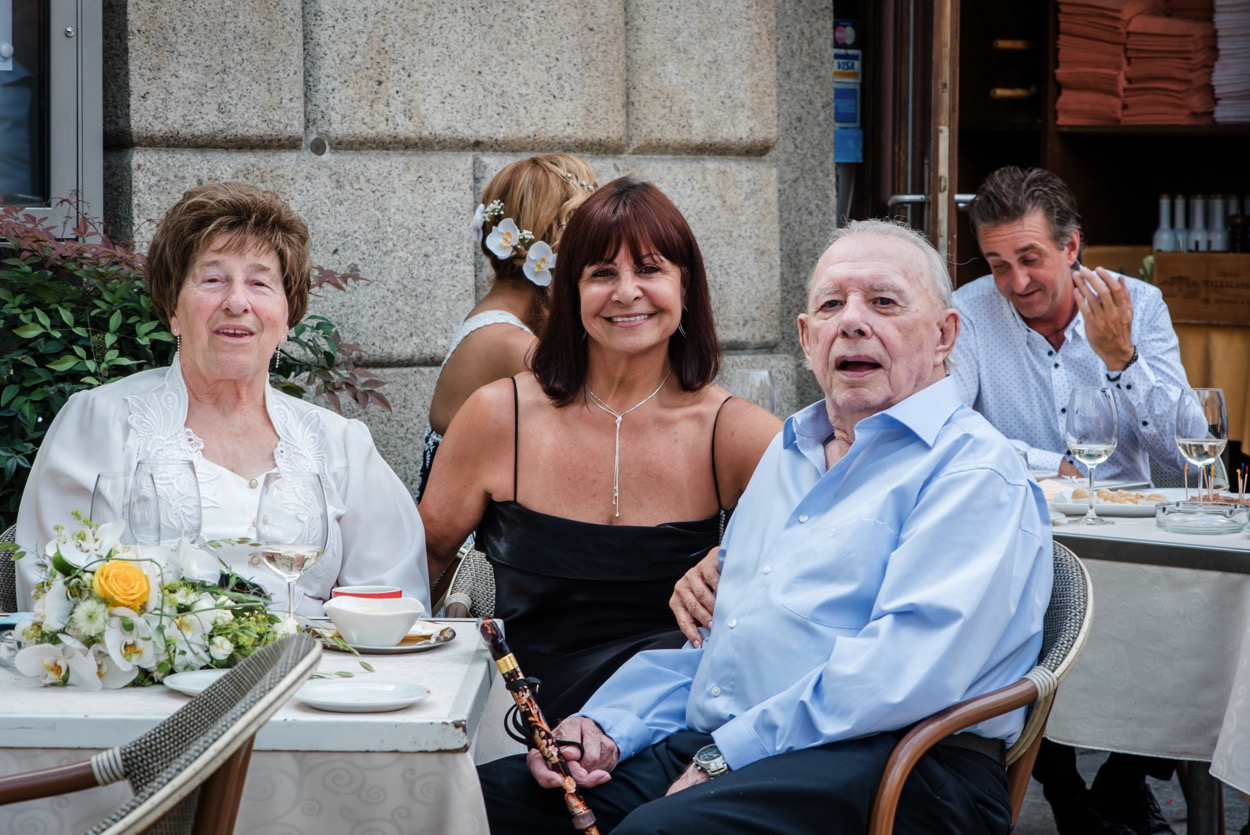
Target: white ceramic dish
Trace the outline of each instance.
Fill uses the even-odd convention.
[[[319,710],[335,712],[361,713],[394,711],[410,706],[429,697],[430,689],[415,684],[346,680],[320,680],[306,683],[294,694],[294,699]]]
[[[353,649],[362,654],[402,654],[420,652],[435,649],[448,643],[456,637],[456,632],[449,626],[419,620],[411,629],[406,637],[402,639],[398,645],[388,646],[349,644]],[[327,644],[327,648],[342,650],[332,644]]]
[[[1102,502],[1095,499],[1095,511],[1099,516],[1152,518],[1156,515],[1157,502],[1143,502],[1138,504]],[[1069,516],[1084,516],[1087,510],[1087,498],[1072,499],[1070,490],[1054,496],[1049,505],[1052,509]],[[1184,498],[1185,492],[1183,488],[1152,488],[1133,491],[1148,494],[1161,494],[1169,501],[1178,501]]]
[[[423,603],[415,598],[362,598],[346,596],[338,596],[324,603],[324,610],[345,640],[354,645],[383,646],[395,646],[401,641],[424,611]]]
[[[226,669],[206,669],[177,673],[166,676],[161,683],[169,689],[194,697],[230,671]]]

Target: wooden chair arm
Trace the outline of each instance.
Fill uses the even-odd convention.
[[[963,701],[933,715],[914,726],[897,744],[888,761],[874,803],[868,831],[869,835],[891,835],[899,800],[905,781],[920,758],[931,748],[943,739],[987,719],[1004,714],[1034,702],[1040,696],[1037,686],[1027,678],[997,690]]]
[[[92,788],[100,785],[93,771],[90,759],[82,762],[35,771],[0,777],[0,805],[41,798]]]

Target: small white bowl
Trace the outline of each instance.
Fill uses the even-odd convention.
[[[413,625],[424,612],[422,601],[409,597],[373,599],[339,596],[324,603],[325,611],[346,642],[353,645],[376,647],[389,647],[398,645]]]

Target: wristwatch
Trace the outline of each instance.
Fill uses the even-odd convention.
[[[714,778],[730,771],[729,767],[716,744],[710,744],[701,748],[694,756],[693,765],[700,770],[707,774],[709,778]]]

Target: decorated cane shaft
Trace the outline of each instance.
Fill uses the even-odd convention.
[[[562,777],[565,802],[575,829],[588,835],[599,835],[594,814],[577,790],[576,783],[559,751],[554,734],[545,719],[528,686],[521,681],[524,677],[496,622],[488,618],[478,620],[478,628],[525,722],[530,729],[536,747],[547,764]]]

